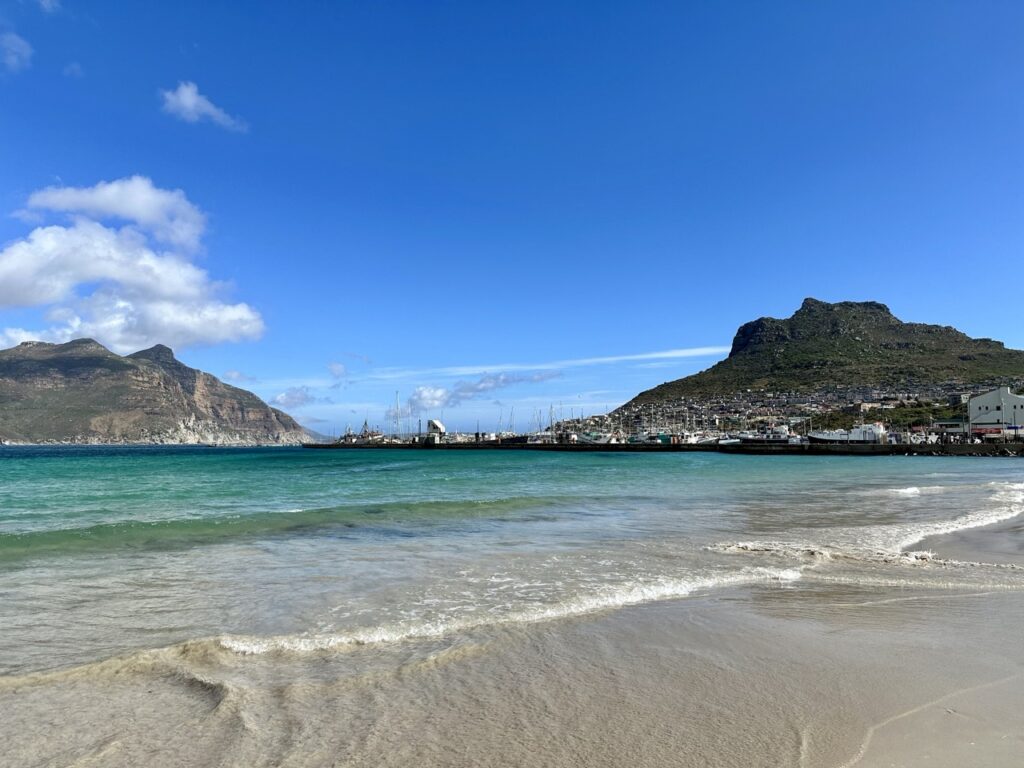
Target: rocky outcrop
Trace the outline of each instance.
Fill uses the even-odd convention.
[[[127,356],[117,355],[91,339],[79,339],[63,344],[28,342],[0,352],[0,439],[13,442],[127,443],[239,445],[271,444],[278,445],[296,444],[309,439],[309,434],[288,415],[269,406],[252,393],[227,384],[207,373],[188,367],[175,358],[172,350],[162,344]]]

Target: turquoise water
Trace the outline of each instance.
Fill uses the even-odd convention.
[[[907,457],[752,457],[709,454],[576,454],[523,452],[161,448],[18,448],[0,448],[0,674],[66,667],[142,649],[213,637],[220,647],[239,654],[320,651],[449,635],[485,626],[548,621],[742,584],[778,589],[809,580],[964,588],[1018,589],[1024,583],[1014,569],[976,568],[904,555],[925,537],[1008,520],[1023,511],[1024,471],[1014,460]]]

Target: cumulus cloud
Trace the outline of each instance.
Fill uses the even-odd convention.
[[[0,56],[6,69],[11,72],[17,72],[30,66],[33,53],[33,48],[25,39],[12,32],[0,33]]]
[[[550,380],[561,375],[558,371],[545,371],[526,376],[506,373],[487,374],[474,381],[459,381],[451,387],[420,386],[415,389],[399,413],[393,408],[388,411],[388,418],[403,417],[441,409],[455,407],[468,400],[472,400],[481,395],[522,383],[536,383]]]
[[[190,81],[181,81],[175,90],[161,90],[164,111],[188,123],[195,123],[208,120],[228,130],[243,132],[248,130],[247,124],[239,118],[230,115],[199,92],[197,84]]]
[[[258,312],[245,303],[227,303],[218,298],[222,287],[190,260],[190,254],[199,248],[206,217],[180,191],[157,189],[149,179],[137,176],[84,188],[50,187],[31,194],[27,205],[32,212],[67,213],[71,222],[36,227],[27,236],[0,249],[0,307],[44,307],[50,327],[41,329],[7,328],[0,331],[0,342],[13,343],[31,339],[61,342],[84,336],[93,337],[120,353],[162,343],[177,347],[259,338],[264,324]],[[109,225],[109,218],[125,222],[119,227]],[[151,241],[163,243],[167,248],[157,250]]]
[[[156,187],[149,178],[137,175],[111,182],[101,182],[91,187],[82,188],[59,186],[46,187],[31,194],[28,200],[29,209],[75,214],[101,221],[115,219],[130,222],[163,243],[189,250],[197,250],[206,222],[204,214],[189,201],[181,189],[167,190]]]
[[[318,403],[327,403],[332,402],[327,398],[319,398],[314,395],[308,386],[298,386],[296,387],[290,387],[283,392],[272,398],[271,403],[282,408],[299,408],[308,405]]]

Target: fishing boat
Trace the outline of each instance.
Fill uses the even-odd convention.
[[[773,425],[756,432],[748,431],[741,432],[738,436],[740,443],[754,445],[786,445],[802,443],[802,438],[792,433],[787,425]]]
[[[811,443],[846,444],[885,444],[889,441],[885,426],[878,422],[866,424],[858,425],[849,430],[820,430],[809,433],[808,437]]]

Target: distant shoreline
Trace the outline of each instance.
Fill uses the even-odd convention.
[[[570,453],[718,453],[722,454],[772,456],[934,456],[957,457],[1024,457],[1024,442],[1013,443],[930,445],[898,444],[887,445],[873,444],[806,444],[796,445],[732,444],[726,445],[704,444],[658,444],[630,443],[615,444],[557,443],[545,444],[483,442],[428,444],[401,443],[396,444],[310,443],[227,443],[223,444],[114,442],[88,443],[55,442],[51,443],[10,443],[0,445],[0,450],[7,448],[87,449],[92,448],[137,448],[144,449],[167,448],[230,449],[264,448],[329,450],[498,451],[528,451]]]
[[[1024,457],[1024,443],[925,445],[903,444],[803,444],[799,445],[733,444],[726,445],[708,444],[656,444],[634,443],[605,444],[569,443],[519,443],[481,442],[426,444],[401,443],[397,444],[307,443],[302,446],[309,449],[346,450],[515,450],[578,453],[606,452],[611,453],[653,453],[706,452],[747,455],[828,456],[1001,456]]]

